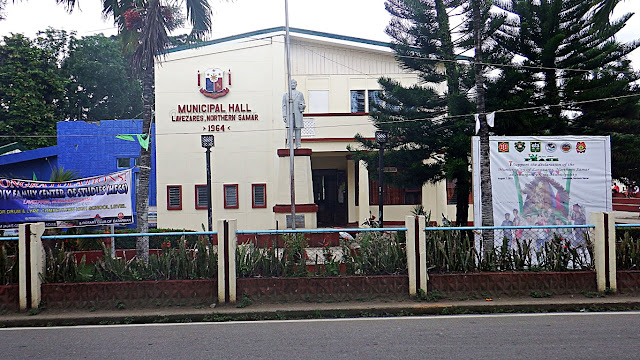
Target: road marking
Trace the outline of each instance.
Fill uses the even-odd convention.
[[[300,323],[333,322],[377,321],[402,320],[423,320],[456,319],[491,318],[522,317],[546,317],[569,316],[588,316],[611,315],[640,315],[640,311],[623,311],[621,312],[569,312],[547,313],[489,314],[438,315],[410,316],[357,318],[321,319],[301,319],[279,320],[256,320],[217,322],[164,323],[130,324],[94,325],[62,326],[40,327],[26,327],[0,328],[0,331],[35,330],[87,329],[102,328],[145,327],[188,326],[218,325],[267,324]]]

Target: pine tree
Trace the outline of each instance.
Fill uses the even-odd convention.
[[[456,62],[457,57],[452,39],[447,11],[460,5],[460,0],[436,0],[428,1],[406,0],[388,0],[385,5],[392,18],[386,32],[393,40],[392,46],[401,65],[406,69],[417,72],[422,82],[407,88],[390,79],[382,78],[379,82],[383,90],[382,103],[372,106],[371,115],[376,126],[389,132],[391,141],[387,146],[390,150],[385,153],[385,164],[403,169],[398,174],[385,180],[397,186],[421,186],[427,182],[436,182],[447,178],[456,180],[457,207],[456,222],[462,225],[467,224],[468,202],[470,188],[469,157],[471,128],[472,122],[468,116],[457,116],[472,113],[473,107],[467,96],[470,69]],[[377,168],[376,156],[372,153],[354,152],[356,158],[366,161],[371,172]],[[366,150],[375,150],[378,146],[357,133],[356,138]],[[447,89],[445,93],[436,92],[434,84],[446,82]]]
[[[635,139],[638,132],[638,98],[628,97],[637,93],[638,88],[632,83],[639,78],[631,69],[625,56],[638,47],[639,43],[621,44],[614,39],[614,35],[621,30],[632,15],[627,14],[603,27],[593,21],[594,0],[543,0],[538,2],[511,0],[502,7],[514,15],[513,19],[502,26],[500,35],[497,39],[497,46],[501,51],[494,53],[494,58],[509,54],[523,58],[522,67],[504,68],[499,78],[489,85],[490,100],[489,108],[499,110],[533,109],[514,112],[502,112],[496,116],[496,133],[508,135],[582,135],[612,135],[614,178],[639,178],[637,157],[629,157],[618,151],[627,148],[640,148],[640,142]],[[597,101],[597,99],[623,97],[617,100]],[[594,4],[601,5],[602,0]]]

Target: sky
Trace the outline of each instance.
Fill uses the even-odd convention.
[[[374,40],[390,41],[384,30],[391,18],[384,8],[384,0],[288,0],[289,26],[305,29],[358,37]],[[102,19],[100,0],[77,0],[81,8],[75,10],[71,15],[67,14],[62,6],[56,5],[54,0],[15,0],[8,0],[5,11],[6,20],[0,22],[0,35],[4,36],[12,33],[21,33],[31,38],[35,37],[36,33],[49,27],[76,32],[78,36],[85,36],[101,33],[112,35],[117,33],[110,19]],[[214,10],[212,39],[277,26],[285,26],[285,0],[208,0]],[[640,0],[624,0],[616,9],[614,17],[626,12],[637,12],[618,35],[618,40],[624,42],[640,38]],[[635,69],[640,71],[640,48],[630,55]]]

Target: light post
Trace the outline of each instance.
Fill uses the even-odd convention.
[[[379,145],[379,193],[379,227],[382,228],[383,226],[383,181],[384,153],[384,148],[385,144],[388,140],[388,132],[383,130],[377,130],[375,133],[375,140]]]
[[[208,231],[212,233],[212,200],[211,171],[211,148],[214,147],[214,135],[206,134],[201,136],[201,146],[206,149],[206,163],[207,197],[208,221]],[[212,236],[213,235],[209,234],[209,239],[212,240]]]

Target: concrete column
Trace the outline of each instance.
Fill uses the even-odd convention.
[[[408,269],[409,289],[409,294],[413,296],[417,294],[417,282],[416,265],[417,261],[416,256],[416,244],[415,233],[416,225],[414,220],[414,216],[405,216],[405,227],[407,228],[406,239],[406,243],[407,265]]]
[[[422,215],[416,217],[416,221],[417,225],[416,233],[418,237],[418,241],[419,249],[418,254],[419,254],[418,258],[420,266],[419,281],[419,288],[423,290],[426,295],[427,291],[427,287],[428,275],[427,271],[426,246],[426,234],[424,230],[426,226],[426,217]]]
[[[359,206],[357,214],[357,223],[359,227],[364,221],[364,220],[369,218],[370,203],[369,194],[369,173],[364,162],[360,161],[358,169],[359,169]]]
[[[235,303],[237,298],[236,291],[236,278],[237,280],[235,255],[237,246],[237,220],[226,220],[222,219],[217,221],[218,237],[218,301],[220,304],[229,303]]]
[[[41,300],[41,286],[42,282],[41,277],[45,271],[45,254],[41,239],[45,227],[44,223],[33,223],[29,224],[19,224],[19,247],[18,251],[19,271],[19,305],[21,310],[34,309],[39,307]]]
[[[617,284],[616,277],[617,271],[616,267],[615,238],[615,218],[613,213],[606,212],[590,213],[590,221],[595,227],[593,242],[594,250],[594,260],[596,275],[597,289],[602,292],[608,289],[615,291],[617,290]]]
[[[423,229],[426,223],[426,216],[405,216],[405,227],[407,228],[406,241],[407,262],[409,282],[409,291],[410,295],[416,295],[419,288],[426,294],[427,292],[427,286],[428,276],[426,268],[426,236]]]
[[[229,241],[226,247],[228,254],[228,270],[229,285],[228,289],[229,293],[229,302],[233,304],[236,303],[237,297],[237,283],[236,262],[237,236],[237,220],[233,219],[228,221],[228,237]]]
[[[227,247],[225,221],[221,219],[217,221],[218,245],[218,302],[223,305],[226,301],[226,276],[225,265],[226,267],[225,255]]]

